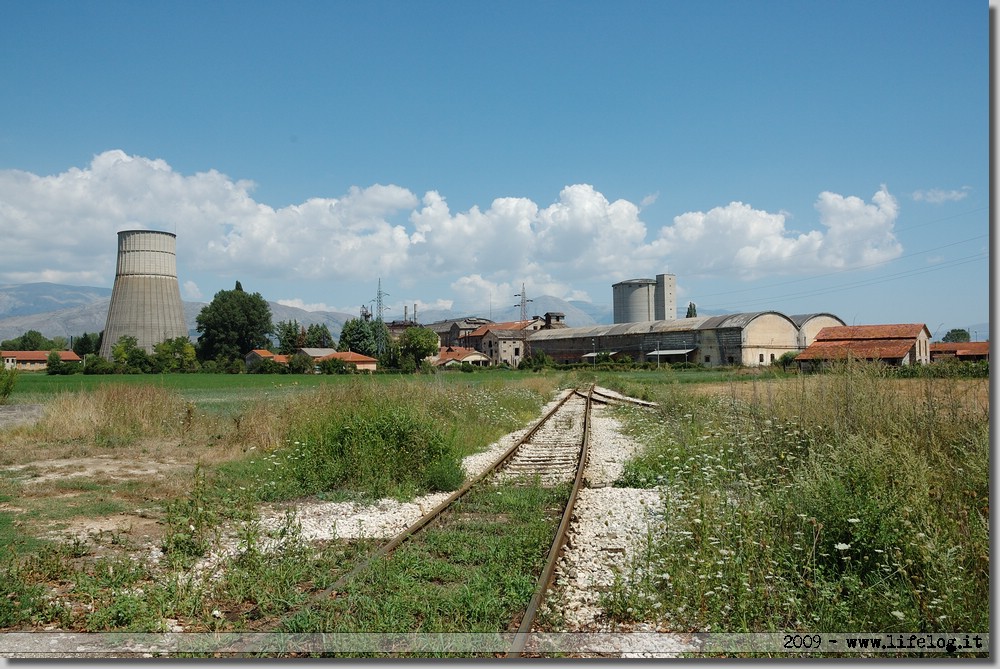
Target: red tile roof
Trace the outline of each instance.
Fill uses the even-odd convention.
[[[930,353],[951,354],[958,356],[971,356],[975,355],[982,356],[989,355],[990,351],[990,342],[939,342],[930,344]]]
[[[0,351],[0,357],[7,358],[13,358],[20,362],[46,362],[51,351]],[[78,362],[82,360],[74,351],[58,351],[60,357],[63,362]]]
[[[437,364],[441,365],[453,360],[460,362],[470,356],[475,355],[486,356],[471,348],[459,347],[441,347],[437,359]]]
[[[927,329],[925,324],[888,324],[886,325],[869,325],[831,326],[821,329],[817,335],[815,341],[873,340],[892,339],[914,339],[920,335],[922,330]]]
[[[338,359],[348,363],[361,364],[366,364],[377,363],[377,359],[358,353],[348,351],[346,352],[337,352],[326,355],[317,359],[317,362],[332,359]]]
[[[900,359],[906,356],[914,345],[914,341],[910,339],[866,339],[855,341],[844,340],[834,341],[816,341],[796,356],[795,361],[814,360],[845,359],[849,358],[866,359]]]

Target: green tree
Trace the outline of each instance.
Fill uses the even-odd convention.
[[[267,347],[271,343],[268,337],[273,331],[270,307],[260,293],[246,294],[238,280],[234,290],[216,292],[211,303],[205,306],[197,316],[197,330],[200,334],[196,349],[199,360],[240,361],[252,350]]]
[[[100,335],[96,333],[85,333],[73,339],[72,350],[79,356],[83,358],[87,355],[98,353],[100,341]]]
[[[970,333],[964,329],[950,329],[942,338],[941,342],[954,343],[963,343],[971,341]]]
[[[400,339],[400,346],[402,357],[412,359],[414,368],[419,369],[425,358],[434,354],[439,350],[439,339],[437,333],[427,328],[417,327],[409,327],[403,333]]]
[[[692,318],[697,317],[697,309],[695,303],[689,302],[687,309],[686,318]]]
[[[7,368],[4,366],[0,366],[0,404],[5,404],[13,391],[16,383],[18,372],[16,368]]]
[[[305,346],[313,348],[334,348],[336,343],[327,325],[314,323],[307,327],[305,339]]]
[[[187,336],[182,336],[166,340],[154,346],[154,356],[158,369],[163,372],[191,372],[197,368],[196,349]]]
[[[355,364],[346,362],[336,358],[332,358],[321,361],[319,365],[320,372],[324,374],[348,374],[356,372],[357,368]]]
[[[312,357],[304,353],[295,353],[289,357],[288,364],[288,369],[289,373],[301,374],[312,373],[315,367],[315,363]]]
[[[0,349],[6,350],[29,351],[48,351],[61,348],[51,340],[45,337],[38,330],[29,330],[18,337],[13,339],[0,342]]]
[[[59,351],[52,350],[47,357],[47,363],[46,372],[50,375],[68,375],[80,372],[80,363],[76,362],[64,362]]]
[[[137,338],[130,335],[122,335],[112,347],[111,353],[113,361],[120,370],[126,373],[142,373],[152,371],[153,367],[153,361],[143,348],[138,347]]]
[[[388,330],[384,322],[377,320],[350,319],[343,325],[337,347],[338,351],[351,351],[372,357],[378,357],[377,344],[377,332],[379,328],[384,329],[387,337]]]
[[[300,346],[298,345],[300,330],[300,325],[296,319],[289,321],[280,321],[275,325],[274,334],[277,338],[278,348],[277,353],[283,355],[292,355]]]

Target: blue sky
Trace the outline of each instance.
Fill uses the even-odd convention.
[[[380,278],[391,317],[401,317],[403,304],[485,314],[490,305],[512,306],[519,291],[610,304],[613,282],[667,272],[677,275],[679,311],[692,300],[700,311],[833,312],[849,323],[924,322],[932,330],[984,322],[989,318],[989,5],[979,1],[727,2],[234,2],[40,2],[7,4],[0,30],[0,226],[6,238],[0,284],[40,281],[102,286],[113,284],[117,230],[148,227],[178,233],[178,275],[184,299],[205,300],[236,282],[281,303],[355,313],[374,298]]]

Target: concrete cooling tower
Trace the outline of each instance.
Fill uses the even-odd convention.
[[[658,320],[676,320],[676,276],[669,274],[658,274],[655,281],[651,279],[632,279],[613,284],[613,320],[615,324],[622,323],[644,322]]]
[[[118,231],[118,252],[116,273],[100,355],[110,361],[112,348],[121,336],[130,335],[136,338],[139,347],[152,354],[154,345],[165,340],[188,335],[179,288],[176,267],[176,235],[172,233],[144,230]]]

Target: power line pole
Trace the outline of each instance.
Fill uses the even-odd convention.
[[[381,280],[379,277],[376,301],[376,348],[379,358],[385,353],[387,344],[386,337],[386,327],[384,324],[383,313],[385,308],[383,298],[389,294],[382,292],[381,284]]]
[[[515,295],[516,297],[520,297],[520,308],[521,336],[523,357],[525,358],[529,357],[526,324],[528,319],[527,312],[527,303],[533,301],[527,298],[524,284],[522,283],[521,293]]]

